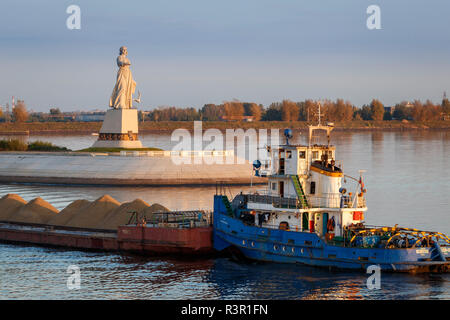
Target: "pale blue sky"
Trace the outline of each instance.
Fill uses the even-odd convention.
[[[345,98],[359,106],[377,97],[388,105],[403,100],[428,99],[439,102],[445,89],[450,91],[450,2],[446,0],[436,1],[393,0],[387,1],[343,0],[302,1],[276,0],[230,0],[226,1],[198,0],[125,1],[75,0],[71,1],[45,0],[35,1],[1,0],[0,36],[2,69],[0,84],[0,104],[4,106],[12,95],[25,100],[29,108],[40,111],[46,111],[53,106],[66,110],[106,109],[115,80],[117,68],[115,61],[121,44],[128,47],[134,77],[142,94],[141,108],[169,105],[200,107],[207,103],[218,103],[232,99],[257,102],[265,105],[284,99],[297,101],[309,98]],[[67,30],[66,25],[66,9],[71,3],[81,6],[81,30]],[[366,26],[366,9],[371,3],[381,6],[381,30],[368,30]]]

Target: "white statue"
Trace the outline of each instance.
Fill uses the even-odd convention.
[[[135,92],[136,82],[133,80],[131,71],[129,67],[131,64],[127,56],[127,49],[124,45],[120,49],[120,54],[117,59],[117,64],[119,68],[117,75],[116,83],[111,96],[109,106],[115,109],[128,109],[132,107],[132,96]]]

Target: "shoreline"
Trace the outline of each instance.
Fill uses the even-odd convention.
[[[89,135],[99,132],[102,122],[49,122],[45,123],[0,123],[0,135],[9,136],[50,135]],[[389,131],[445,131],[450,130],[450,121],[418,122],[410,121],[406,122],[398,121],[356,121],[344,123],[335,123],[334,131],[346,132]],[[227,129],[241,129],[245,130],[252,129],[281,129],[290,128],[294,131],[307,131],[308,123],[303,121],[289,122],[278,121],[242,122],[206,121],[201,123],[203,131],[214,128],[223,132]],[[192,121],[166,121],[162,122],[151,122],[139,123],[139,133],[150,134],[167,134],[172,132],[177,129],[185,129],[191,132],[194,130]]]

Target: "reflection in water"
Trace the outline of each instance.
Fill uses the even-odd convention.
[[[215,290],[210,290],[211,285],[204,281],[204,277],[213,265],[213,260],[180,260],[182,261],[117,255],[109,253],[99,253],[53,249],[29,246],[0,244],[1,260],[9,262],[1,265],[0,274],[1,278],[0,298],[15,299],[142,299],[175,299],[216,298]],[[66,272],[68,266],[76,264],[80,269],[81,281],[81,290],[68,290],[66,284],[68,276]]]
[[[381,274],[381,290],[370,290],[366,288],[367,274],[356,272],[340,272],[298,265],[235,262],[225,258],[201,260],[173,260],[165,258],[153,258],[125,255],[52,249],[39,247],[0,244],[2,267],[0,271],[1,286],[0,291],[0,299],[437,299],[450,299],[450,275],[419,276],[396,274]],[[66,271],[68,266],[76,264],[81,270],[81,290],[68,290],[66,286],[68,275]]]
[[[326,269],[312,268],[307,266],[264,263],[240,263],[224,259],[216,259],[210,274],[209,279],[215,286],[221,297],[225,299],[357,299],[406,299],[429,298],[448,298],[450,286],[448,275],[441,275],[430,280],[430,276],[417,276],[398,274],[381,274],[381,290],[368,290],[366,284],[368,275],[358,272],[350,272],[330,271]],[[436,286],[432,281],[437,281]]]
[[[137,299],[302,299],[450,299],[450,275],[426,275],[416,276],[397,274],[382,274],[380,290],[370,290],[366,288],[367,275],[363,273],[336,272],[296,265],[248,263],[237,263],[224,258],[206,260],[184,261],[52,249],[29,246],[15,246],[1,244],[0,249],[0,298],[51,299]],[[337,132],[333,135],[332,143],[337,146],[337,160],[343,160],[345,173],[357,177],[359,169],[366,169],[365,180],[369,210],[365,216],[368,225],[399,225],[439,231],[450,234],[449,201],[450,186],[449,181],[450,133],[446,131],[360,132],[362,133]],[[149,203],[158,202],[173,210],[202,209],[212,210],[214,187],[149,188],[145,187],[90,187],[22,185],[0,185],[0,196],[10,193],[17,193],[27,201],[39,196],[61,209],[76,199],[94,200],[104,194],[109,194],[120,202],[131,201],[139,197]],[[31,137],[31,140],[44,140],[73,149],[89,147],[97,137],[87,136]],[[79,265],[82,275],[82,289],[69,291],[66,286],[67,267],[72,264]],[[144,144],[167,149],[171,147],[170,136],[152,135],[143,135]],[[232,195],[241,191],[242,187],[232,187],[230,191]],[[305,135],[294,140],[304,143]]]
[[[383,150],[383,146],[384,138],[383,133],[378,131],[375,131],[370,133],[371,137],[371,147],[372,159],[371,157],[372,162],[372,166],[377,169],[380,170],[383,168],[384,164]]]

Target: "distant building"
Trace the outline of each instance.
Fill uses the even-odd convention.
[[[386,107],[385,105],[384,110],[384,111],[390,113],[392,115],[394,112],[395,108],[394,106]]]
[[[68,113],[63,113],[59,114],[50,114],[46,116],[49,122],[50,121],[56,121],[54,122],[63,121],[65,122],[70,121],[74,121],[75,119],[75,115]]]
[[[75,121],[84,122],[99,122],[104,120],[106,112],[99,111],[101,112],[82,112],[75,115]]]
[[[238,121],[253,122],[254,120],[254,116],[230,116],[224,115],[223,117],[222,115],[220,119],[223,121]]]

